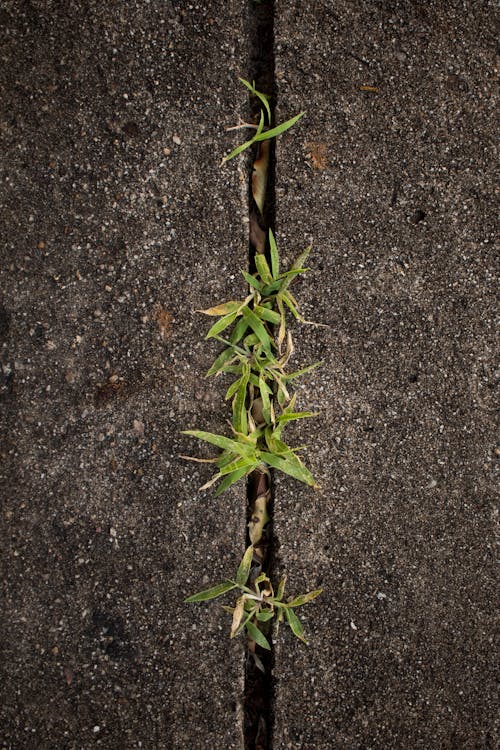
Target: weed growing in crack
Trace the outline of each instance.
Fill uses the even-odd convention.
[[[209,329],[205,339],[215,339],[224,346],[205,376],[229,375],[233,377],[225,396],[232,404],[231,434],[224,435],[198,430],[182,431],[219,449],[218,455],[208,459],[183,456],[190,460],[212,463],[218,471],[199,489],[206,490],[218,482],[217,496],[239,480],[250,475],[257,475],[265,480],[253,504],[249,528],[250,545],[246,550],[235,577],[187,598],[185,602],[201,602],[216,598],[238,588],[240,593],[234,607],[223,607],[232,615],[231,638],[246,630],[250,650],[259,666],[255,646],[270,650],[268,637],[271,621],[286,622],[296,637],[306,643],[304,630],[294,609],[311,601],[321,593],[320,589],[284,601],[285,577],[279,584],[275,593],[269,575],[263,570],[264,554],[261,548],[264,529],[269,520],[268,505],[270,498],[270,469],[278,470],[314,488],[319,487],[299,455],[302,447],[291,447],[283,440],[283,430],[290,421],[317,416],[312,412],[295,410],[296,395],[290,393],[291,382],[322,364],[317,362],[291,373],[286,373],[286,366],[293,352],[292,336],[286,325],[289,316],[302,323],[308,323],[300,313],[298,302],[289,289],[295,278],[307,271],[305,264],[311,248],[306,248],[287,271],[282,271],[274,233],[269,229],[267,235],[269,250],[269,261],[263,252],[255,252],[255,273],[241,272],[248,285],[248,295],[241,301],[231,300],[199,312],[218,319]],[[265,144],[291,127],[303,116],[303,112],[275,127],[271,127],[271,113],[268,98],[247,81],[239,79],[262,104],[258,125],[241,125],[236,127],[256,127],[256,135],[224,156],[223,164],[256,143]],[[255,159],[252,183],[252,193],[261,214],[267,179],[267,164]]]
[[[254,552],[254,548],[251,544],[247,549],[239,566],[234,580],[228,580],[218,585],[187,598],[185,602],[199,602],[213,599],[237,587],[242,593],[238,598],[234,608],[223,606],[232,616],[231,639],[245,629],[252,640],[264,649],[270,650],[270,645],[266,637],[259,629],[260,623],[268,622],[276,615],[278,625],[285,619],[296,637],[307,643],[302,625],[294,610],[317,597],[322,591],[322,588],[294,598],[287,602],[283,601],[285,589],[286,577],[282,579],[275,594],[271,581],[265,573],[261,573],[254,581],[252,586],[247,586]]]
[[[235,126],[238,128],[244,127],[256,128],[256,133],[251,139],[238,146],[223,158],[221,164],[224,164],[255,144],[260,142],[267,141],[283,133],[294,125],[305,114],[305,110],[281,124],[270,129],[266,129],[266,115],[267,117],[267,125],[271,125],[271,113],[269,103],[269,97],[255,89],[255,86],[244,79],[238,79],[249,89],[250,93],[258,98],[264,106],[265,112],[261,109],[260,117],[258,125],[246,124]]]

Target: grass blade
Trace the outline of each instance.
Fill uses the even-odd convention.
[[[307,644],[307,640],[306,640],[303,627],[299,619],[293,610],[294,609],[286,609],[285,614],[287,621],[292,631],[297,638],[306,644]]]
[[[269,395],[269,390],[267,385],[261,376],[259,379],[259,388],[260,396],[262,400],[262,412],[265,420],[267,424],[272,424],[272,418],[271,405]]]
[[[299,322],[304,322],[304,319],[298,311],[288,292],[281,291],[280,296],[283,301],[289,309],[295,319],[301,321]]]
[[[271,650],[271,647],[267,639],[264,635],[253,623],[249,621],[245,626],[247,630],[249,635],[258,645],[267,650]]]
[[[236,311],[240,307],[241,303],[240,302],[231,300],[225,303],[222,303],[214,307],[202,310],[198,310],[196,311],[209,316],[223,316],[231,313]]]
[[[238,320],[231,334],[230,339],[230,343],[234,345],[238,343],[241,339],[245,333],[248,327],[247,321],[243,317]]]
[[[297,597],[287,604],[288,607],[296,607],[301,606],[313,600],[322,593],[323,589],[318,589]]]
[[[264,126],[264,113],[261,109],[259,124],[256,132],[256,136],[258,136],[262,133]],[[255,140],[255,139],[256,138],[252,139]]]
[[[272,284],[273,280],[269,266],[265,257],[262,253],[255,253],[255,265],[258,272],[262,280],[266,284]]]
[[[283,599],[286,581],[286,576],[284,576],[279,583],[277,592],[276,597],[277,600],[280,601]]]
[[[323,360],[312,364],[306,367],[294,372],[284,376],[285,381],[289,381],[294,379],[303,375],[324,364]]]
[[[238,382],[238,387],[232,404],[233,414],[233,426],[236,431],[246,434],[248,425],[246,406],[247,389],[250,373],[250,367],[245,362],[243,375]]]
[[[298,412],[294,413],[292,412],[288,413],[281,414],[276,420],[280,423],[286,423],[292,421],[298,420],[304,418],[308,418],[318,416],[320,412]]]
[[[252,447],[223,436],[203,431],[195,430],[186,430],[181,432],[183,434],[190,435],[222,449],[235,453],[243,457],[249,457],[253,452]]]
[[[253,144],[255,139],[253,139],[241,144],[228,154],[224,156],[222,160],[221,165],[228,161],[232,159],[247,149]]]
[[[279,258],[276,241],[273,233],[271,229],[269,229],[269,240],[270,250],[271,264],[271,268],[273,279],[277,279],[279,272]]]
[[[233,323],[237,316],[237,312],[232,312],[232,313],[225,315],[218,320],[210,329],[207,334],[205,338],[208,339],[215,336],[219,334],[229,326]]]
[[[205,377],[218,374],[224,371],[224,367],[235,357],[234,352],[231,348],[227,348],[216,358],[211,366],[207,372]]]
[[[271,352],[271,339],[262,322],[255,314],[255,313],[248,308],[243,308],[242,314],[247,320],[249,325],[257,335],[265,350]]]
[[[252,95],[257,96],[264,106],[267,114],[268,120],[268,124],[272,123],[271,122],[271,113],[269,103],[269,97],[266,95],[256,90],[254,82],[251,84],[243,78],[239,78],[240,82],[249,89]]]
[[[220,477],[228,475],[233,473],[241,469],[245,469],[248,473],[251,469],[257,465],[257,460],[253,458],[238,458],[223,466],[219,471],[219,475]]]
[[[243,270],[241,272],[243,276],[249,285],[257,290],[257,291],[262,292],[264,285],[260,282],[253,276],[247,272]]]
[[[244,586],[247,582],[251,567],[254,549],[253,545],[250,545],[246,550],[243,557],[238,569],[236,576],[236,584]]]
[[[258,137],[254,137],[254,141],[258,142],[259,141],[268,139],[276,137],[287,131],[289,129],[296,123],[298,122],[305,113],[305,111],[303,111],[281,124],[261,133]]]
[[[298,457],[294,455],[290,455],[285,458],[263,451],[259,451],[260,458],[273,468],[277,469],[290,476],[314,488],[318,488],[318,486],[309,470],[304,466]]]
[[[252,464],[247,468],[242,467],[225,476],[217,488],[215,495],[219,496],[232,485],[251,472],[258,464],[257,462]]]
[[[255,305],[254,310],[258,317],[274,325],[279,325],[281,320],[280,314],[273,310],[267,308],[260,305]]]
[[[241,378],[239,378],[230,385],[225,395],[225,400],[227,401],[228,400],[235,394],[239,387],[241,380]]]
[[[206,601],[213,599],[237,587],[237,584],[231,581],[226,581],[213,587],[188,597],[184,601],[188,603]]]

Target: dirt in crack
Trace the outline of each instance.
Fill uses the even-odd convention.
[[[245,658],[244,727],[245,750],[272,750],[273,712],[273,653],[248,640]],[[274,183],[274,145],[272,141],[262,141],[254,153],[253,169],[249,182],[249,273],[255,272],[255,252],[268,252],[266,241],[269,228],[273,229],[275,196]],[[248,79],[255,82],[257,90],[269,96],[272,116],[274,117],[274,3],[270,1],[257,2],[250,0],[248,5],[247,36],[250,45],[248,68]],[[272,524],[273,498],[271,473],[267,470],[263,471],[256,470],[249,477],[247,484],[247,519],[250,530],[246,540],[246,546],[254,541],[250,537],[252,525],[256,523],[259,512],[264,512],[269,520],[264,524],[261,537],[255,547],[254,562],[251,575],[255,578],[264,570],[271,578],[273,563],[273,535]],[[254,200],[252,187],[258,171],[265,174],[265,197],[262,213]],[[250,101],[251,114],[256,120],[261,112],[258,101]],[[271,634],[267,633],[269,642],[272,643]]]

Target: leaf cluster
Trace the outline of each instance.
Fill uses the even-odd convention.
[[[239,589],[240,594],[234,607],[222,607],[232,616],[231,639],[245,630],[253,641],[264,649],[270,650],[271,646],[266,636],[262,631],[262,624],[276,618],[278,625],[283,621],[287,623],[295,636],[307,644],[303,628],[295,609],[315,599],[323,590],[318,589],[293,598],[285,603],[284,598],[286,578],[282,579],[275,593],[271,582],[266,573],[261,573],[250,584],[251,571],[254,548],[251,544],[247,549],[239,566],[234,580],[227,580],[215,586],[187,598],[185,602],[201,602],[214,599],[234,589]]]
[[[278,252],[273,232],[269,230],[271,257],[270,266],[263,254],[255,254],[256,273],[241,272],[249,285],[249,294],[241,301],[229,301],[199,312],[218,318],[207,333],[206,339],[214,338],[226,346],[208,370],[207,376],[231,375],[233,379],[226,392],[226,400],[232,400],[232,437],[196,430],[187,430],[183,433],[195,437],[219,448],[222,452],[216,457],[206,461],[214,463],[219,471],[200,489],[205,490],[220,480],[217,495],[263,464],[279,470],[312,487],[317,487],[315,480],[298,455],[299,448],[289,447],[282,438],[283,429],[289,422],[317,415],[311,411],[295,411],[296,395],[290,396],[288,388],[290,382],[318,366],[319,362],[292,373],[286,373],[285,366],[293,350],[291,334],[287,330],[287,311],[299,320],[303,320],[289,287],[294,278],[307,270],[304,266],[310,247],[301,253],[288,272],[281,273]],[[273,327],[278,328],[278,335],[274,337]],[[273,403],[276,395],[278,414]]]
[[[260,118],[257,126],[255,135],[249,140],[238,146],[222,159],[222,164],[232,159],[256,143],[268,140],[282,134],[294,125],[306,112],[301,112],[283,123],[271,128],[271,113],[268,96],[256,90],[254,82],[253,84],[240,77],[240,82],[247,87],[251,94],[258,98],[264,107],[260,112]]]
[[[293,352],[293,341],[287,326],[289,316],[306,324],[290,288],[295,278],[308,270],[305,265],[311,247],[304,250],[286,272],[281,271],[279,254],[273,232],[268,230],[269,261],[261,251],[254,256],[255,273],[241,272],[248,285],[248,295],[241,301],[231,300],[200,312],[216,318],[205,337],[223,343],[224,347],[205,376],[230,376],[232,381],[227,389],[226,398],[232,404],[231,436],[190,429],[183,432],[219,449],[218,455],[208,459],[184,457],[214,464],[218,472],[200,489],[205,490],[220,481],[215,494],[220,494],[238,480],[256,471],[269,476],[269,467],[279,470],[312,487],[317,487],[315,480],[298,455],[300,447],[291,448],[283,439],[283,430],[289,422],[315,416],[312,412],[295,410],[296,396],[289,393],[290,383],[322,363],[317,362],[292,373],[286,373],[286,366]],[[238,588],[239,594],[234,607],[223,607],[232,615],[231,638],[246,631],[257,666],[264,669],[254,649],[256,644],[265,649],[271,649],[267,636],[273,617],[279,623],[286,622],[296,637],[306,643],[303,627],[294,610],[319,596],[321,589],[284,601],[285,577],[275,592],[269,577],[262,569],[262,553],[259,547],[265,525],[270,521],[266,506],[271,494],[269,490],[256,497],[249,526],[250,542],[233,580],[227,580],[211,588],[188,597],[185,602],[201,602],[213,599]],[[272,127],[269,97],[255,89],[255,84],[239,79],[261,104],[259,125],[242,125],[256,129],[255,135],[223,158],[223,162],[230,160],[254,144],[259,144],[252,174],[252,194],[259,211],[263,212],[269,160],[269,140],[283,133],[303,116],[302,112],[278,126]],[[267,235],[261,230],[257,249],[263,251]]]

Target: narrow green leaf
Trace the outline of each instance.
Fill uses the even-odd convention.
[[[301,606],[313,600],[322,593],[323,589],[319,589],[310,592],[306,594],[298,596],[291,601],[287,603],[287,607],[296,607]]]
[[[271,124],[271,113],[269,103],[269,97],[266,95],[256,90],[255,83],[251,84],[243,78],[239,78],[240,82],[244,84],[254,96],[258,97],[264,106],[268,117],[268,123]]]
[[[289,374],[285,375],[284,380],[288,381],[292,380],[303,375],[324,364],[324,361],[319,361],[299,370]]]
[[[257,620],[260,622],[266,622],[273,618],[274,614],[275,613],[269,610],[265,610],[257,614]]]
[[[278,383],[278,391],[277,395],[279,406],[283,407],[288,399],[289,399],[289,395],[285,385],[281,379]]]
[[[253,333],[248,335],[247,335],[244,340],[244,345],[250,349],[255,346],[259,345],[259,339],[257,335]]]
[[[245,469],[248,473],[254,467],[258,464],[257,459],[251,458],[239,458],[227,464],[220,469],[219,474],[220,477],[228,475],[241,469]]]
[[[256,463],[248,468],[241,468],[232,472],[232,473],[227,475],[221,482],[217,488],[215,495],[219,496],[233,484],[251,472],[257,465]]]
[[[247,272],[243,270],[241,272],[247,283],[258,291],[261,292],[263,288],[264,285],[260,282],[253,276]]]
[[[262,460],[274,468],[279,470],[296,479],[314,488],[318,487],[312,475],[309,471],[296,456],[284,458],[275,455],[271,453],[260,451],[259,453]]]
[[[277,595],[276,594],[276,599],[281,602],[283,598],[286,582],[286,576],[284,576],[280,582],[278,586]]]
[[[264,307],[260,305],[255,305],[254,310],[258,317],[271,323],[278,326],[281,320],[280,314],[273,310]]]
[[[304,418],[308,418],[318,416],[319,412],[303,412],[289,413],[287,412],[276,418],[279,423],[286,423],[292,421],[298,420]]]
[[[215,336],[220,333],[233,323],[237,316],[237,312],[233,312],[229,314],[224,316],[217,321],[210,329],[207,334],[205,338],[208,339]]]
[[[245,585],[248,579],[251,567],[254,549],[253,545],[250,545],[246,550],[237,571],[236,578],[235,580],[238,585]]]
[[[271,406],[267,384],[265,382],[261,376],[259,379],[259,390],[262,401],[262,412],[265,420],[267,424],[272,424],[271,411]]]
[[[257,128],[256,135],[256,137],[260,135],[262,133],[264,126],[264,113],[261,109],[259,124]],[[252,139],[255,140],[255,139],[256,138]]]
[[[235,394],[239,387],[241,380],[241,378],[239,378],[230,385],[225,395],[225,400],[227,401],[228,400]]]
[[[246,623],[246,628],[250,637],[259,645],[263,648],[267,650],[271,650],[271,647],[267,639],[264,635],[251,621]]]
[[[221,164],[223,164],[228,161],[232,159],[250,147],[255,141],[255,138],[245,142],[241,144],[228,154],[223,157]]]
[[[231,581],[226,581],[213,587],[188,597],[184,601],[188,603],[206,601],[213,599],[237,587],[237,584]]]
[[[287,292],[280,292],[280,295],[283,301],[291,312],[294,318],[302,322],[305,322],[291,298],[290,294]]]
[[[216,459],[216,464],[219,469],[223,468],[236,460],[239,460],[239,457],[233,451],[223,450]]]
[[[278,349],[281,354],[282,349],[282,345],[284,341],[286,333],[286,318],[282,299],[278,295],[276,298],[276,302],[278,309],[280,317],[280,321],[278,335],[277,339]]]
[[[293,263],[290,270],[293,271],[299,270],[304,271],[304,264],[310,253],[312,249],[312,246],[309,246],[303,250],[299,255]]]
[[[270,395],[274,392],[272,389],[263,378],[264,377],[251,376],[250,381],[254,385],[265,392]],[[254,378],[252,381],[252,377]]]
[[[281,134],[285,132],[301,119],[301,118],[305,113],[305,111],[302,112],[277,126],[260,134],[259,136],[254,138],[254,141],[259,141],[268,139],[276,137]]]
[[[289,271],[280,275],[277,279],[263,288],[262,293],[265,298],[277,292],[282,292],[286,290],[293,278],[308,271],[307,267]]]
[[[260,253],[255,253],[255,265],[260,277],[265,284],[272,284],[273,280],[270,269],[264,254]]]
[[[231,300],[225,303],[222,303],[214,307],[202,310],[198,310],[196,311],[209,316],[224,316],[236,311],[241,306],[241,302]]]
[[[271,351],[271,339],[263,324],[255,314],[248,308],[243,308],[242,314],[247,320],[249,325],[259,338],[259,339],[266,350]]]
[[[252,448],[249,446],[223,436],[203,431],[193,430],[186,430],[181,432],[183,434],[190,435],[220,448],[237,454],[243,457],[251,455]]]
[[[299,619],[293,610],[294,609],[286,609],[285,614],[287,621],[292,631],[297,638],[306,644],[308,644],[304,634],[304,630],[302,625]]]
[[[271,229],[269,229],[269,243],[270,247],[271,267],[272,275],[273,279],[277,279],[279,272],[279,258],[276,241],[273,233]]]
[[[249,364],[244,363],[244,371],[239,383],[239,385],[232,403],[233,415],[233,425],[235,430],[246,435],[248,426],[247,417],[246,404],[247,388],[250,372]]]
[[[206,377],[217,374],[224,371],[225,366],[235,357],[234,351],[230,348],[226,348],[222,353],[218,355],[209,369],[206,374]]]
[[[231,334],[230,339],[230,344],[236,344],[241,341],[241,339],[248,327],[248,323],[243,316],[241,317],[236,324]]]
[[[285,280],[290,279],[296,276],[296,275],[303,274],[310,270],[311,269],[309,269],[305,267],[299,267],[299,268],[288,271],[283,273],[279,275],[279,280]]]

